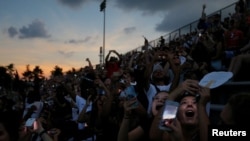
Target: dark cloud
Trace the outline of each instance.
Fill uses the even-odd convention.
[[[13,37],[18,34],[18,32],[16,28],[14,27],[9,27],[8,29],[8,33],[10,37]]]
[[[24,26],[21,28],[12,27],[12,26],[8,28],[8,33],[10,37],[14,37],[18,35],[19,35],[20,40],[21,39],[38,38],[49,38],[50,36],[45,28],[45,24],[42,22],[38,20],[34,20],[32,23],[27,26]]]
[[[166,10],[168,7],[172,7],[178,4],[178,0],[177,1],[175,0],[116,0],[116,6],[126,11],[135,10],[139,10],[143,12],[144,13],[155,13],[157,12]]]
[[[28,27],[24,26],[21,28],[19,30],[20,36],[18,37],[22,39],[31,38],[47,38],[51,36],[49,35],[48,35],[47,31],[46,31],[44,23],[40,22],[42,21],[37,20],[33,21],[30,25],[26,26]]]
[[[72,8],[78,8],[82,6],[83,4],[84,3],[90,0],[58,0],[59,2],[66,6],[68,6]]]
[[[207,7],[206,10],[207,14],[209,14],[227,6],[233,3],[239,1],[237,0],[220,0],[218,3],[218,0],[201,1],[193,0],[140,0],[116,0],[115,3],[116,6],[124,11],[132,12],[135,11],[141,11],[143,16],[147,17],[145,16],[151,15],[156,16],[156,14],[160,14],[163,18],[162,20],[158,22],[155,26],[155,30],[158,32],[170,32],[192,22],[193,22],[199,18],[201,14],[203,4],[206,3]]]
[[[71,39],[65,43],[73,44],[77,44],[90,42],[92,39],[92,37],[88,36],[84,39],[82,40]]]
[[[62,55],[66,58],[69,58],[73,56],[74,54],[75,53],[71,51],[71,52],[58,51],[58,53]]]
[[[83,40],[78,40],[72,39],[67,42],[65,43],[74,44],[78,44],[83,42]]]
[[[84,42],[88,42],[93,38],[89,36],[88,36],[82,41]]]
[[[124,29],[124,32],[127,34],[129,34],[135,31],[136,29],[136,27],[128,27]]]
[[[193,31],[195,27],[196,28],[197,23],[202,14],[202,7],[203,3],[202,2],[198,2],[193,5],[192,3],[183,3],[179,5],[179,8],[172,9],[168,11],[168,14],[165,14],[164,18],[156,25],[155,29],[159,32],[163,32],[172,31],[182,27],[183,26],[193,23],[192,24]],[[207,16],[208,16],[216,12],[220,12],[217,10],[224,8],[228,6],[230,4],[226,4],[225,1],[221,0],[221,3],[219,4],[215,2],[211,2],[214,0],[210,0],[212,1],[206,6],[205,12]],[[234,10],[234,6],[230,6],[232,7],[229,7],[224,10],[220,11],[222,15],[222,17],[228,15],[228,11],[230,11]],[[231,0],[233,4],[234,1],[235,0]]]
[[[199,12],[201,11],[201,6],[205,3],[207,3],[209,9],[219,9],[227,6],[226,3],[231,3],[239,1],[237,0],[220,0],[218,3],[218,0],[211,0],[207,1],[187,0],[140,0],[114,0],[115,4],[115,6],[125,11],[138,10],[143,12],[144,13],[155,13],[157,12],[168,13],[174,16],[176,16],[172,10],[176,9],[180,12],[176,13],[177,15],[182,13],[183,14],[179,16],[185,16],[186,12],[186,11],[193,12]],[[198,8],[200,11],[196,11]],[[110,1],[106,2],[109,3],[109,2]]]
[[[158,21],[160,22],[156,25],[155,30],[159,32],[170,32],[174,30],[192,22],[193,22],[199,18],[201,14],[201,10],[202,4],[200,3],[196,4],[194,7],[192,3],[181,3],[183,4],[179,4],[179,8],[171,9],[163,16],[162,21]],[[188,9],[184,9],[183,7],[193,7],[192,10]]]

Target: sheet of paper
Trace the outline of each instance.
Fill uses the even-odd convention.
[[[200,80],[199,84],[202,86],[207,87],[212,89],[220,86],[227,82],[233,75],[233,73],[231,72],[217,71],[219,72],[211,72],[207,74]]]

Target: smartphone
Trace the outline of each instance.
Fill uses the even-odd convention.
[[[164,108],[162,112],[161,120],[159,124],[159,128],[162,130],[167,131],[171,131],[173,130],[166,125],[172,124],[171,123],[175,120],[179,105],[179,103],[175,101],[167,100],[166,101],[164,105]]]
[[[36,118],[28,118],[30,119],[26,120],[25,126],[28,127],[33,127],[34,121],[35,123]]]
[[[127,88],[125,88],[124,92],[126,96],[126,99],[129,100],[135,98],[137,98],[137,91],[136,93],[135,89],[133,85],[128,86]],[[133,107],[138,107],[139,103],[137,100],[132,106]]]

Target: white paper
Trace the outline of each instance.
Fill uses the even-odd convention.
[[[206,87],[209,87],[211,89],[218,87],[222,85],[230,79],[233,75],[233,73],[231,72],[217,71],[219,72],[211,72],[207,74],[200,80],[199,85]]]

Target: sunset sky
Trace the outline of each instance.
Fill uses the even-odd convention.
[[[44,72],[44,76],[49,76],[54,67],[57,65],[65,71],[77,68],[83,67],[88,64],[84,59],[89,58],[94,66],[99,63],[99,47],[103,45],[103,25],[104,13],[100,11],[100,3],[104,0],[0,0],[0,66],[6,66],[13,63],[20,75],[26,69],[26,65],[30,65],[31,71],[35,66],[39,66]],[[154,40],[182,26],[198,19],[201,15],[202,5],[206,3],[206,14],[211,13],[237,1],[238,0],[107,0],[106,8],[105,33],[105,55],[110,50],[116,50],[121,53],[125,53],[142,45],[144,41],[142,36],[146,37],[150,40]]]

